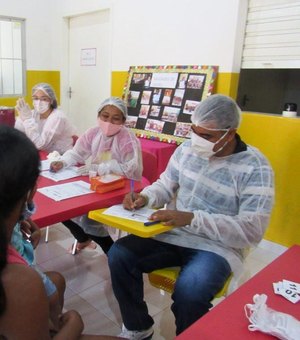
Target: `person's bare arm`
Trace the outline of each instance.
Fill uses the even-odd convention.
[[[51,161],[50,167],[50,171],[55,172],[57,172],[63,168],[63,162],[61,161],[53,161],[52,163]]]
[[[31,220],[31,218],[28,218],[28,219],[21,222],[21,230],[25,238],[31,241],[33,248],[36,248],[40,240],[41,234],[40,228],[38,227],[36,223]]]
[[[81,317],[77,311],[71,310],[62,315],[60,320],[61,322],[60,329],[57,334],[53,337],[53,339],[58,340],[62,340],[69,339],[67,340],[79,339],[84,327]]]
[[[2,273],[2,280],[5,291],[7,302],[6,309],[0,320],[0,325],[1,333],[9,339],[38,340],[50,339],[48,325],[49,315],[48,302],[43,284],[41,279],[37,272],[27,266],[19,264],[9,264]]]
[[[2,275],[3,285],[5,290],[7,301],[6,309],[3,315],[0,319],[0,324],[1,334],[8,339],[37,340],[46,340],[50,339],[49,326],[49,312],[48,299],[46,295],[42,280],[36,271],[29,267],[19,264],[11,264],[6,267]],[[68,311],[61,316],[61,323],[59,331],[52,339],[61,340],[75,340],[79,338],[83,330],[83,322],[77,311]]]

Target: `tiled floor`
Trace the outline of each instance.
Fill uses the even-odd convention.
[[[50,227],[49,240],[48,244],[44,242],[44,233],[45,229],[42,230],[43,235],[36,252],[36,260],[41,269],[45,271],[50,270],[56,270],[63,274],[66,279],[67,285],[65,296],[65,309],[76,309],[81,315],[85,324],[85,333],[92,334],[97,334],[116,335],[120,333],[121,323],[122,323],[117,303],[112,291],[106,257],[98,247],[96,250],[83,250],[80,254],[73,256],[67,253],[67,249],[72,244],[73,240],[68,230],[59,223]],[[148,281],[147,276],[145,276],[145,299],[148,304],[149,310],[155,321],[153,340],[172,339],[175,337],[175,331],[174,318],[170,308],[171,300],[169,294],[161,295],[159,290],[151,286]],[[262,241],[259,246],[248,257],[246,263],[246,267],[250,277],[256,273],[282,253],[286,248],[276,244],[266,241]]]

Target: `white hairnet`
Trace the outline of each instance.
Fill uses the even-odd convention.
[[[125,119],[126,119],[128,114],[127,111],[127,107],[124,101],[117,97],[109,97],[101,103],[99,108],[98,109],[98,114],[105,106],[112,105],[116,107],[122,112]]]
[[[56,95],[54,90],[49,84],[45,83],[38,83],[40,84],[36,84],[32,89],[32,95],[33,95],[39,90],[43,91],[51,100],[51,107],[55,109],[56,107],[57,109],[57,100]]]
[[[212,95],[203,101],[198,104],[191,118],[192,123],[196,125],[196,126],[207,127],[211,129],[219,129],[238,128],[241,118],[241,111],[240,109],[234,100],[227,96],[218,94],[214,94],[216,95]]]

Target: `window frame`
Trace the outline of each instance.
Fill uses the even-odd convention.
[[[21,72],[22,80],[22,89],[21,93],[20,93],[15,90],[16,86],[15,79],[14,75],[12,80],[13,84],[13,93],[8,93],[10,94],[3,93],[3,86],[2,65],[2,60],[20,60],[20,58],[15,58],[14,56],[11,58],[3,58],[1,54],[1,49],[0,52],[0,80],[1,84],[0,91],[0,98],[8,98],[24,96],[26,95],[26,55],[25,32],[25,19],[21,18],[5,16],[0,15],[0,22],[16,22],[20,24],[21,28],[21,62],[22,68]],[[11,39],[13,42],[13,37],[11,34]]]

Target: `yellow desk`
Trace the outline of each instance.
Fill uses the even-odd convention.
[[[160,223],[152,226],[144,226],[143,222],[138,222],[131,220],[103,214],[106,209],[100,209],[89,212],[88,217],[101,223],[120,229],[127,232],[141,237],[146,238],[159,234],[172,229],[173,228],[164,225]]]

